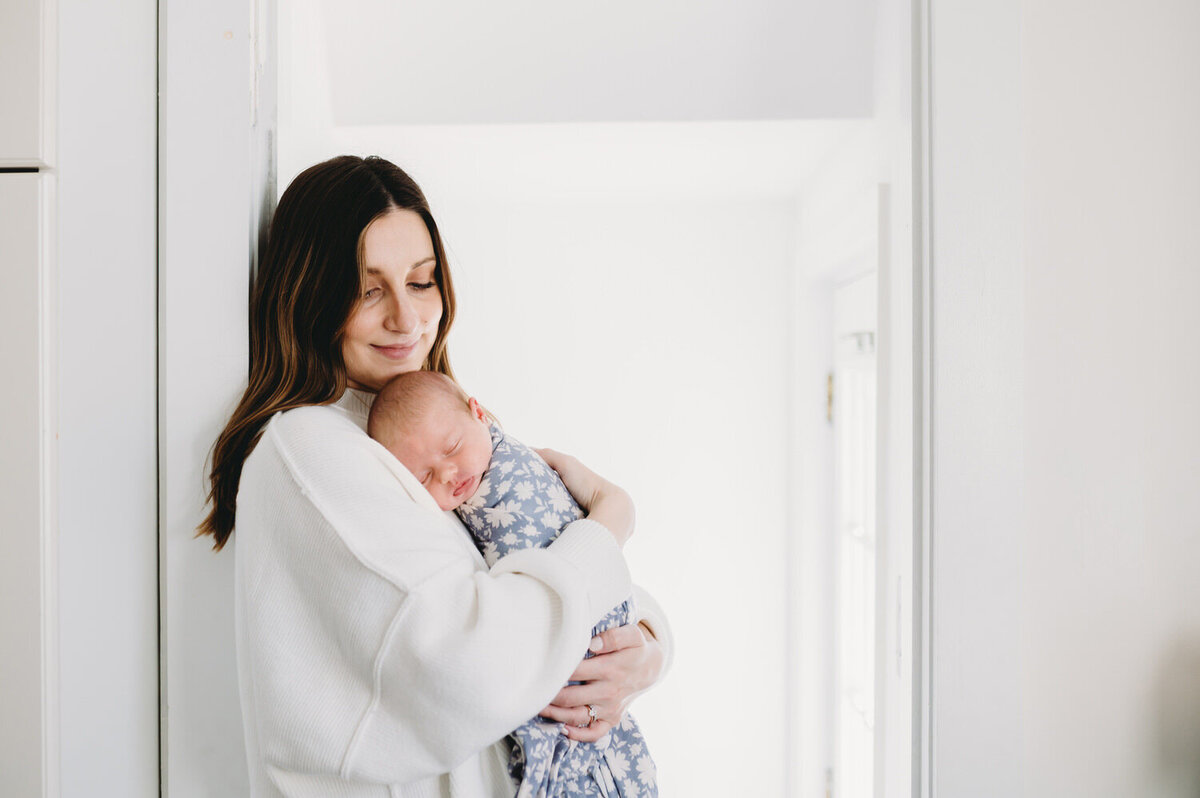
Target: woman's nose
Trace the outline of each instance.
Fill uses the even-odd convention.
[[[389,307],[389,311],[385,322],[388,329],[406,335],[414,333],[420,325],[420,320],[416,310],[411,303],[408,297],[400,293],[394,293]]]

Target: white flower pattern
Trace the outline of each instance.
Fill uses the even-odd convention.
[[[580,743],[563,737],[560,724],[536,717],[524,723],[510,735],[511,751],[509,767],[516,789],[516,798],[556,798],[563,796],[614,798],[658,798],[656,770],[636,721],[627,712],[621,724],[596,743]],[[473,497],[456,509],[489,567],[511,551],[548,546],[566,524],[584,515],[558,477],[533,450],[491,425],[493,452],[491,461]],[[608,613],[593,630],[593,635],[634,621],[636,615],[631,597]]]

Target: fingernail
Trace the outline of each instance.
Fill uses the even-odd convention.
[[[569,736],[569,734],[565,724],[560,724],[559,729],[561,735],[565,736]]]
[[[600,635],[592,638],[589,645],[589,649],[594,652],[600,652],[603,648],[603,641]]]

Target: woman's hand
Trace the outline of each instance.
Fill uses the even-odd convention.
[[[620,723],[631,701],[658,681],[663,665],[663,654],[657,641],[639,624],[630,624],[605,631],[592,641],[591,649],[597,655],[585,659],[569,678],[584,683],[564,687],[547,707],[539,713],[542,717],[565,724],[566,736],[575,741],[594,742]],[[596,718],[589,724],[588,704],[595,708]]]
[[[625,491],[585,466],[576,458],[551,449],[534,449],[560,477],[576,501],[587,513],[588,518],[605,526],[614,536],[622,546],[633,533],[635,512],[632,500]]]

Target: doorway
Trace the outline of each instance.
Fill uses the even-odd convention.
[[[379,120],[366,117],[373,105],[345,99],[351,89],[392,91],[361,76],[376,74],[338,34],[357,29],[349,12],[318,2],[283,3],[252,39],[263,56],[258,99],[278,85],[279,119],[244,191],[255,208],[277,170],[280,189],[302,167],[340,152],[385,155],[408,169],[428,193],[449,248],[463,307],[451,342],[456,371],[520,434],[574,453],[638,496],[640,530],[628,552],[632,569],[670,613],[679,644],[673,674],[633,709],[655,746],[665,791],[686,794],[842,795],[835,694],[838,642],[833,430],[826,417],[828,373],[835,367],[834,289],[862,269],[878,272],[879,461],[881,502],[905,489],[896,446],[912,445],[913,429],[898,422],[911,402],[910,362],[894,356],[911,345],[911,230],[901,223],[911,204],[881,212],[881,196],[911,193],[911,143],[897,133],[906,84],[908,5],[860,4],[829,31],[855,30],[872,54],[865,86],[848,77],[844,94],[867,99],[805,118],[753,118],[753,109],[704,118],[699,110],[642,103],[650,118],[588,117],[577,108],[556,118],[522,121],[495,117],[398,119],[400,103],[383,103]],[[193,526],[201,456],[244,379],[244,263],[194,286],[167,234],[168,349],[197,329],[218,329],[219,375],[172,373],[163,416],[167,425],[164,542],[165,781],[172,795],[237,794],[246,775],[231,646],[231,562],[184,535]],[[873,697],[874,794],[907,794],[911,720],[911,640],[912,518],[891,502],[879,514],[877,557],[872,604],[888,599],[887,611],[874,612]],[[593,396],[596,407],[564,406],[556,392],[590,378],[592,368],[618,376],[623,389]],[[739,629],[739,642],[716,652],[704,644],[716,629]],[[499,337],[494,309],[514,305],[537,311],[507,319]],[[901,653],[899,672],[884,679],[884,651]],[[230,237],[256,241],[249,213]],[[690,766],[699,753],[722,766],[699,774]],[[164,193],[170,194],[173,161],[186,153],[168,151]],[[733,685],[714,700],[696,701],[713,684]],[[189,221],[167,205],[175,236]],[[271,81],[271,38],[279,51],[277,84]],[[221,309],[200,308],[189,286]],[[246,112],[246,130],[271,114]],[[709,485],[721,485],[721,503],[705,495]],[[706,7],[698,11],[719,23],[722,10]],[[708,733],[680,739],[682,727]],[[422,18],[429,31],[448,21]]]

